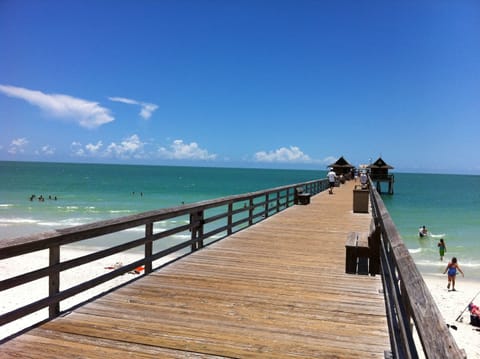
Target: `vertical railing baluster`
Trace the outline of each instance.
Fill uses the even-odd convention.
[[[49,276],[49,296],[50,298],[54,296],[59,293],[60,285],[60,273],[57,266],[60,262],[60,248],[59,244],[49,248],[49,266],[51,270]],[[49,305],[49,318],[51,319],[56,317],[60,312],[60,305],[59,301],[55,301],[55,302]]]
[[[253,220],[254,206],[253,197],[250,197],[249,202],[249,225],[253,225]]]
[[[228,209],[227,222],[228,220],[227,227],[227,235],[231,235],[232,233],[233,213],[232,215],[233,208],[233,204],[231,201],[228,205]]]
[[[198,239],[197,249],[203,248],[204,246],[203,238],[204,230],[204,211],[202,210],[197,212],[197,219],[199,224],[197,230],[197,241]]]
[[[152,239],[153,235],[153,222],[151,222],[146,224],[145,229],[145,236],[146,240],[145,245],[145,266],[144,273],[147,274],[152,272],[152,262],[151,258],[153,254],[153,243]]]
[[[192,240],[191,247],[191,252],[192,252],[196,251],[197,247],[197,243],[196,240],[197,236],[196,223],[195,225],[196,219],[195,212],[191,213],[190,214],[189,219],[190,223],[191,239]]]
[[[268,217],[269,207],[269,194],[268,192],[265,196],[265,200],[264,213],[264,218],[267,218]]]
[[[191,237],[192,241],[191,250],[193,252],[204,247],[203,241],[204,225],[204,210],[200,210],[190,214],[190,223],[192,227],[191,232]]]
[[[276,194],[276,200],[277,198],[276,205],[276,212],[278,213],[280,210],[280,191],[277,191]]]

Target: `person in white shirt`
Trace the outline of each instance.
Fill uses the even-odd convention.
[[[367,188],[367,183],[368,179],[367,176],[365,172],[362,172],[360,176],[360,180],[362,188]]]
[[[337,177],[335,172],[334,172],[332,168],[331,168],[329,172],[327,174],[328,179],[329,183],[329,194],[333,194],[333,187],[335,186],[336,178]]]

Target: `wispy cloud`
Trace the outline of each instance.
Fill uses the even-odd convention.
[[[25,151],[25,147],[28,145],[29,141],[25,138],[19,138],[12,140],[8,150],[9,153],[14,155],[18,153],[24,153]]]
[[[114,102],[118,102],[131,105],[136,105],[141,106],[141,110],[139,114],[142,118],[147,119],[149,119],[154,111],[159,108],[158,107],[158,106],[154,104],[142,102],[131,99],[120,97],[109,97],[109,101],[110,100]]]
[[[160,147],[158,151],[159,156],[166,159],[187,160],[212,160],[216,159],[217,155],[208,153],[208,151],[204,149],[200,148],[196,142],[192,142],[189,144],[184,143],[183,140],[174,140],[168,149],[164,147]]]
[[[291,146],[288,148],[284,147],[268,152],[262,151],[255,153],[254,157],[255,161],[262,162],[266,162],[270,163],[277,162],[288,163],[286,162],[297,163],[301,162],[303,163],[308,162],[312,162],[312,159],[307,155],[302,152],[299,147],[295,146]]]
[[[52,116],[57,118],[74,122],[85,128],[92,129],[115,120],[110,114],[109,110],[101,106],[96,102],[89,101],[62,94],[47,94],[40,91],[26,89],[24,88],[5,85],[0,85],[0,91],[8,96],[22,99],[39,108]]]

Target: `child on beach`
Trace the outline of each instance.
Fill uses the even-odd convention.
[[[443,261],[443,258],[446,251],[446,246],[443,238],[441,238],[437,246],[438,246],[439,250],[440,258],[441,261]]]
[[[450,289],[450,285],[452,284],[452,291],[455,291],[455,281],[457,270],[464,276],[464,274],[457,262],[457,258],[453,257],[451,261],[452,262],[449,262],[444,272],[444,274],[448,272],[448,282],[447,289]]]

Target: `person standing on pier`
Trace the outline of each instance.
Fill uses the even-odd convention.
[[[368,186],[368,179],[367,174],[363,171],[362,171],[360,176],[360,180],[362,189],[366,189]]]
[[[333,168],[330,168],[330,170],[327,174],[328,179],[329,183],[329,194],[333,194],[333,189],[335,185],[336,177],[337,177],[335,171],[334,173]]]

